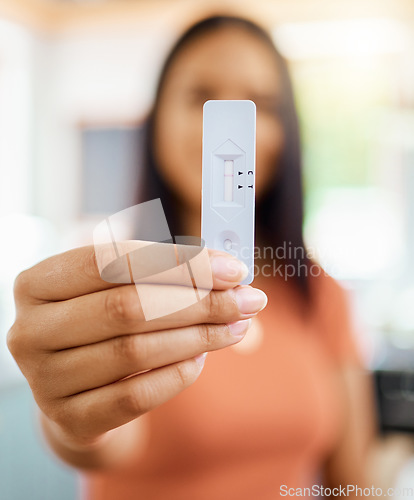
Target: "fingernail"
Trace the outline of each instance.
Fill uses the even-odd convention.
[[[200,367],[201,368],[203,368],[205,361],[205,360],[207,356],[207,352],[205,352],[203,353],[198,355],[194,358],[197,363]]]
[[[243,280],[248,274],[248,269],[246,265],[242,262],[232,257],[221,256],[219,255],[213,257],[211,261],[211,268],[214,276],[219,279],[227,281],[238,282]]]
[[[267,297],[265,293],[261,290],[249,287],[240,287],[234,291],[237,303],[239,310],[242,314],[254,314],[262,310],[266,306],[267,302]]]
[[[240,337],[244,336],[251,323],[251,319],[245,319],[247,320],[242,320],[232,323],[228,324],[228,327],[231,334],[236,337]]]

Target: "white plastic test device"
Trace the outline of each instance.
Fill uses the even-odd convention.
[[[226,251],[245,263],[249,270],[249,274],[241,284],[249,284],[253,281],[254,271],[254,227],[255,205],[255,167],[256,107],[253,101],[247,100],[212,100],[205,102],[203,110],[203,144],[202,167],[202,223],[201,236],[208,248]]]

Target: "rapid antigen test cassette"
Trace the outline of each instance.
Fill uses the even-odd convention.
[[[254,272],[254,226],[255,204],[255,162],[256,106],[251,100],[212,100],[205,102],[203,110],[202,203],[202,238],[208,248],[226,251],[245,263],[250,273],[242,283],[249,284],[253,281]]]

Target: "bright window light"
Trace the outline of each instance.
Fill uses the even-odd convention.
[[[350,56],[354,57],[381,54],[403,52],[406,48],[410,39],[406,25],[393,19],[381,18],[366,19],[338,20],[281,24],[273,30],[274,39],[283,54],[289,59],[301,59],[336,56]]]
[[[307,246],[312,254],[333,277],[343,280],[358,280],[373,279],[387,272],[391,272],[402,263],[404,245],[403,238],[402,218],[398,204],[388,193],[376,188],[344,188],[328,190],[322,198],[322,202],[319,208],[307,223],[305,230]]]

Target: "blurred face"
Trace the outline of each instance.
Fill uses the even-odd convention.
[[[257,105],[257,155],[256,196],[260,197],[274,174],[274,170],[283,146],[283,129],[274,111],[279,101],[280,85],[276,63],[271,49],[260,39],[248,31],[238,27],[226,27],[200,36],[184,48],[175,59],[168,71],[160,97],[158,111],[155,118],[155,155],[163,177],[189,210],[200,211],[201,189],[202,135],[202,108],[205,101],[211,99],[224,100],[237,100],[252,99]]]

